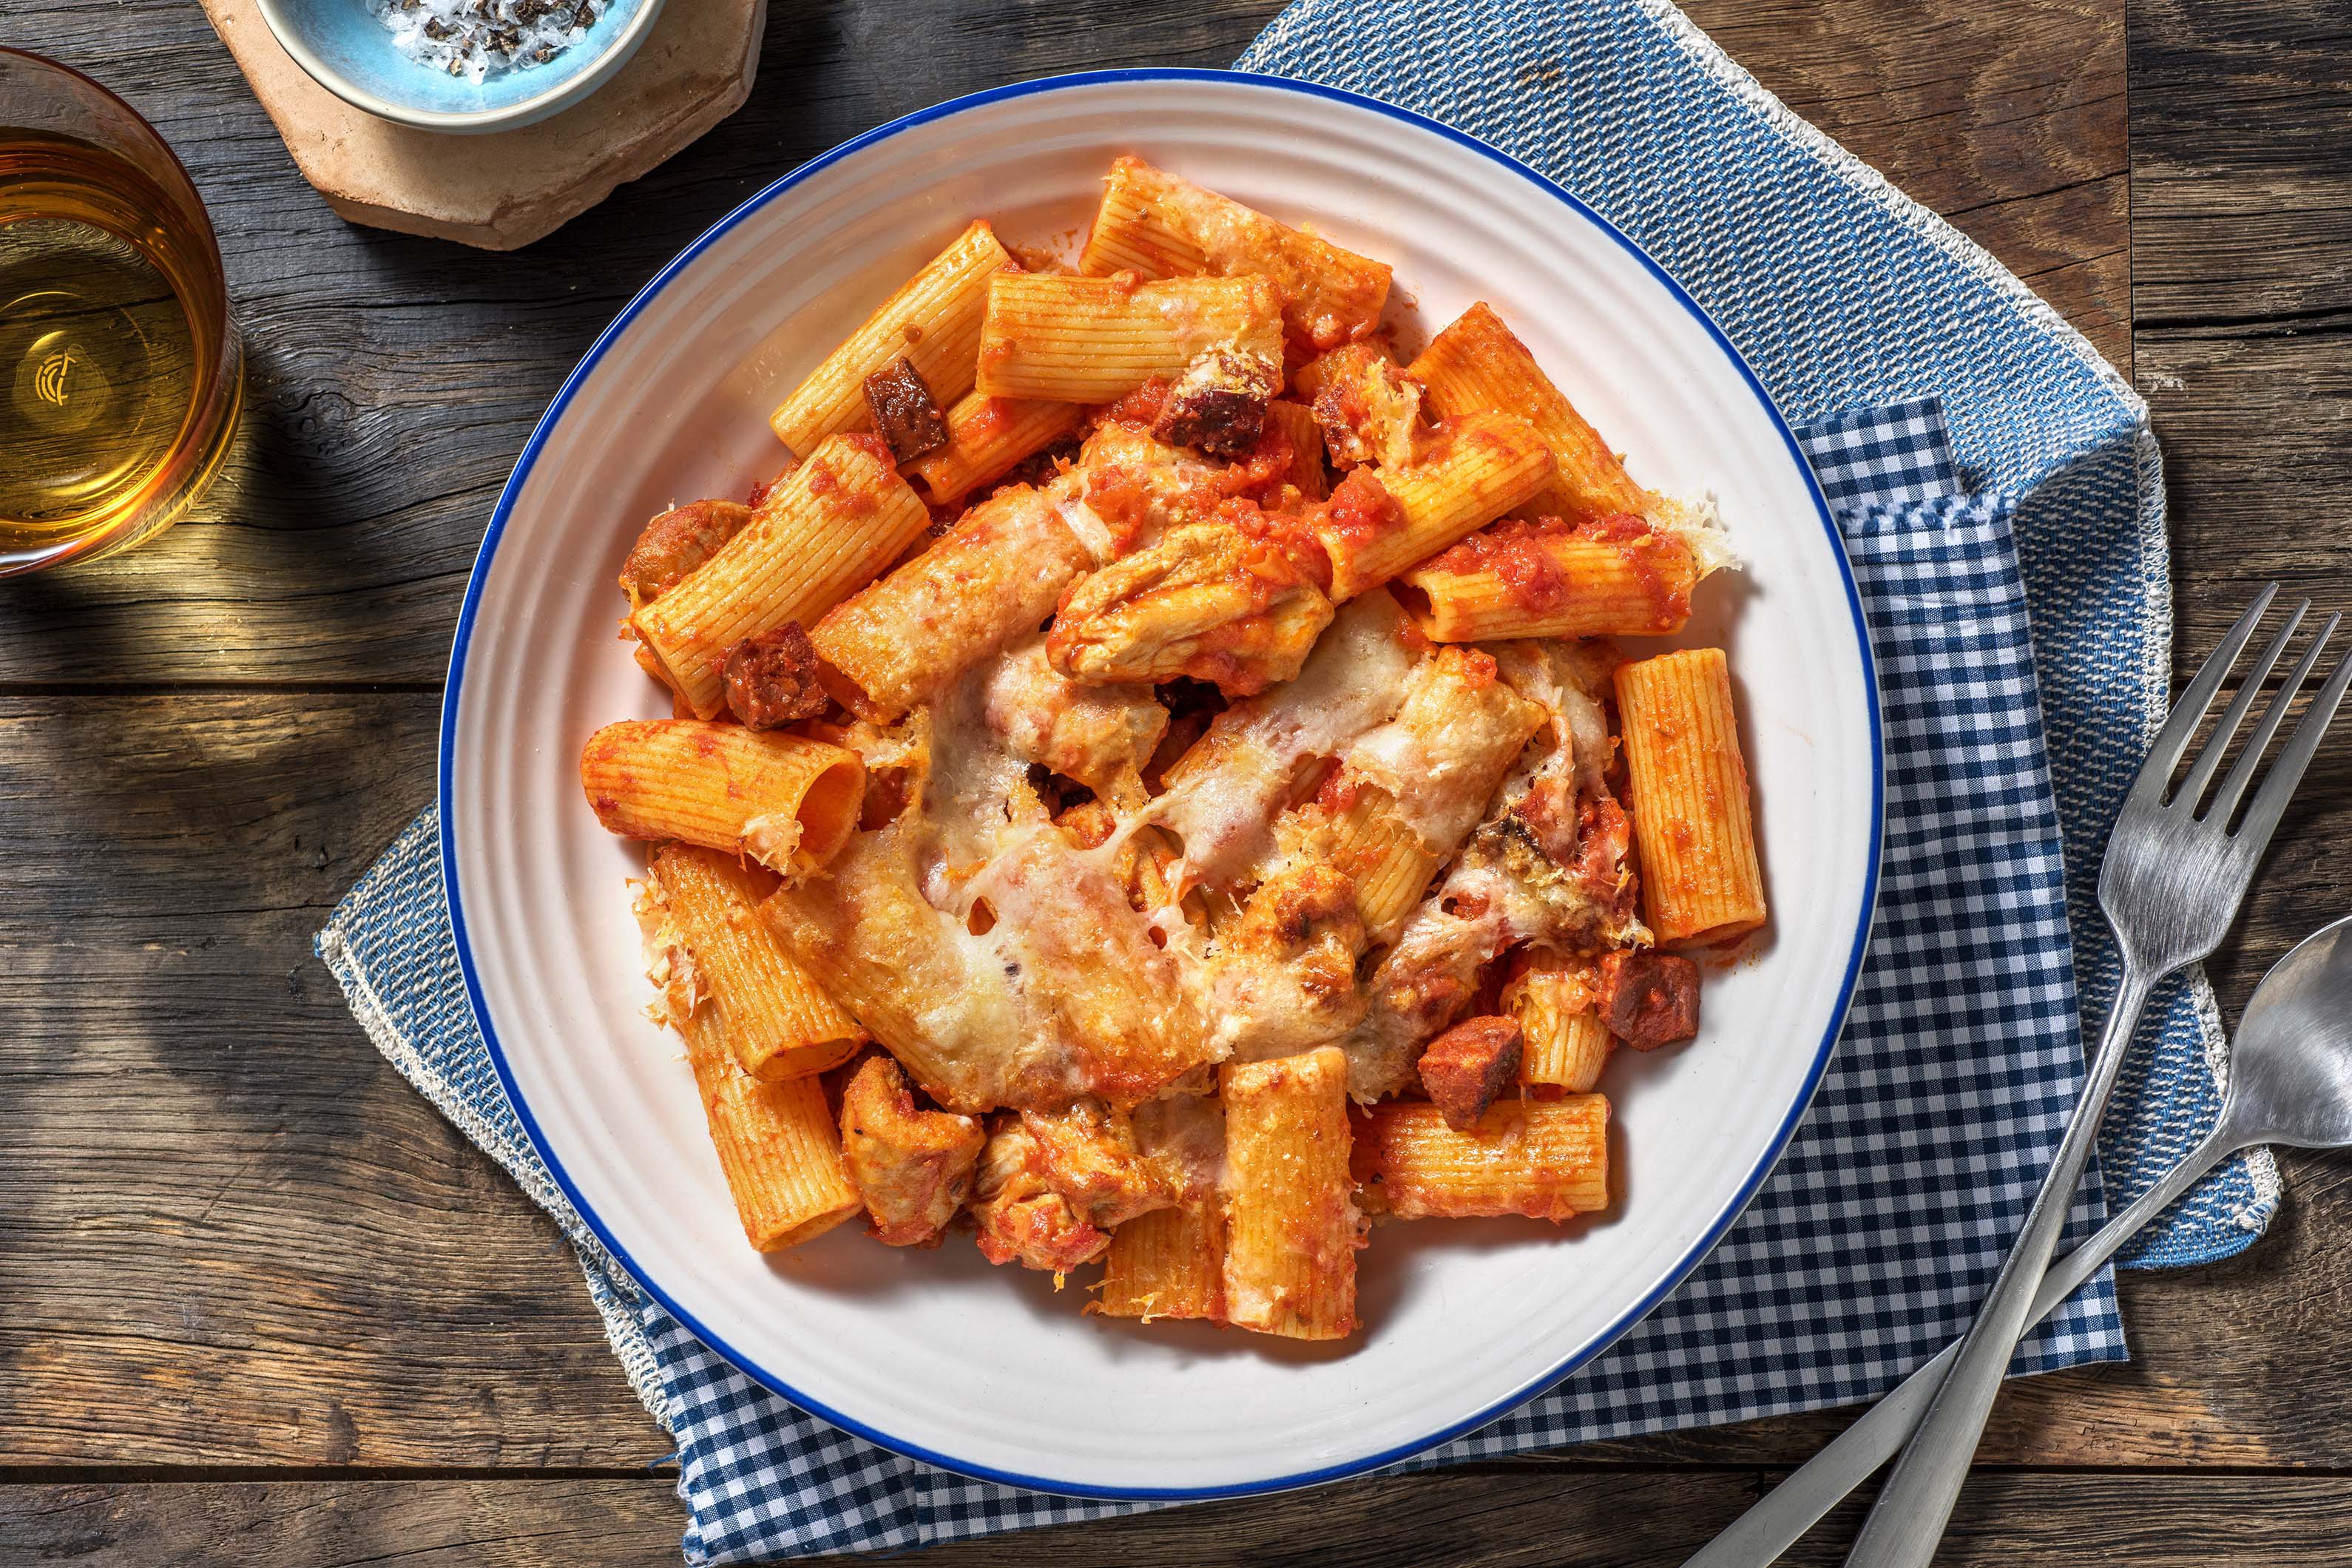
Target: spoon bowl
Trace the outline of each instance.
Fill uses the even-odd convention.
[[[2265,974],[2241,1017],[2221,1112],[2212,1130],[2173,1170],[2079,1248],[2052,1265],[2032,1298],[2031,1321],[2037,1321],[2075,1292],[2109,1258],[2224,1160],[2250,1147],[2273,1143],[2313,1149],[2352,1149],[2352,917],[2345,917],[2305,938]],[[1917,1371],[1686,1563],[1683,1568],[1766,1568],[1843,1498],[1898,1452],[1923,1418],[1961,1348],[1958,1341]]]
[[[2306,938],[2269,970],[2245,1009],[2233,1044],[2221,1124],[2241,1135],[2239,1146],[2269,1143],[2319,1149],[2352,1146],[2352,917],[2346,916]]]

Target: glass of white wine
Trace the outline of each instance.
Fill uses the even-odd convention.
[[[85,76],[40,57],[0,47],[0,578],[115,552],[155,535],[183,516],[220,468],[235,431],[241,395],[241,356],[214,232],[193,184],[166,143],[126,103]]]

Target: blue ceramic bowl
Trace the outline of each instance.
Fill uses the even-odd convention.
[[[265,22],[289,56],[321,86],[352,106],[382,118],[431,131],[478,134],[528,125],[573,105],[603,85],[630,58],[654,23],[663,0],[609,0],[586,36],[545,64],[494,74],[479,86],[407,58],[364,0],[256,0]]]

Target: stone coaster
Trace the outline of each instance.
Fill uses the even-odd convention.
[[[638,50],[620,72],[583,101],[550,119],[515,130],[472,136],[435,132],[383,121],[345,103],[312,80],[281,48],[250,0],[202,0],[209,19],[274,122],[301,172],[338,214],[354,222],[500,250],[526,246],[605,198],[616,185],[650,172],[743,104],[757,68],[767,0],[668,0]]]

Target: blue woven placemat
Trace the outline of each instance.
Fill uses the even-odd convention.
[[[1602,1357],[1548,1394],[1410,1467],[1834,1404],[1876,1393],[1958,1331],[2023,1210],[2081,1077],[2075,976],[2095,1013],[2114,985],[2114,955],[2087,893],[2106,821],[2163,702],[2169,626],[2160,481],[2142,405],[2085,345],[1984,254],[1791,117],[1668,7],[1620,0],[1548,14],[1478,0],[1421,6],[1308,0],[1281,16],[1241,63],[1372,92],[1452,121],[1557,177],[1656,254],[1721,321],[1794,419],[1846,533],[1886,689],[1888,849],[1873,952],[1838,1058],[1789,1154],[1748,1214],[1679,1291]],[[582,1250],[589,1289],[635,1388],[678,1443],[690,1562],[887,1548],[1129,1510],[969,1481],[887,1454],[807,1416],[721,1363],[609,1265],[535,1159],[498,1086],[458,983],[429,810],[360,882],[319,944],[379,1048],[560,1221]],[[2111,1190],[2138,1191],[2212,1120],[2220,1030],[2199,979],[2168,995],[2128,1068],[2103,1151]],[[2167,1264],[2229,1255],[2254,1237],[2277,1201],[2274,1172],[2263,1159],[2231,1164],[2173,1211],[2147,1258]],[[2124,1353],[2110,1279],[2104,1273],[2024,1348],[2018,1370],[2042,1370]],[[2079,1237],[2100,1207],[2095,1173],[2073,1217]]]

